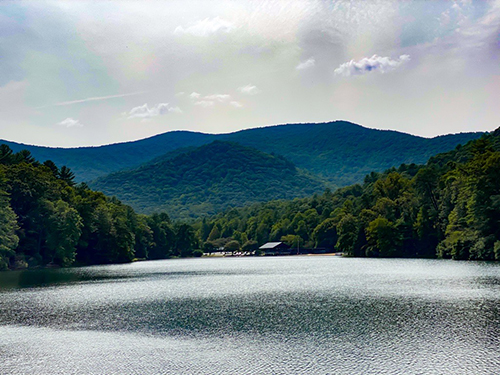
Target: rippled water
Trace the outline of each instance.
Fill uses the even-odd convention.
[[[0,273],[0,374],[442,374],[500,374],[500,266],[496,264],[429,260],[361,259],[320,256],[299,257],[231,258],[210,258],[143,262],[131,264],[67,269]]]

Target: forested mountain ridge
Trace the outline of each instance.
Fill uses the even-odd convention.
[[[425,163],[430,156],[453,149],[457,145],[479,137],[482,133],[465,133],[435,137],[430,139],[393,131],[385,131],[366,128],[346,121],[337,121],[328,123],[312,124],[293,124],[272,126],[245,130],[227,134],[207,134],[184,131],[173,131],[141,140],[97,147],[67,148],[53,148],[24,145],[0,140],[16,152],[27,148],[37,160],[51,160],[58,165],[65,165],[72,169],[76,176],[76,181],[89,181],[101,176],[121,170],[137,168],[142,164],[184,147],[196,147],[218,140],[232,141],[264,152],[282,155],[294,163],[297,167],[308,170],[329,180],[333,185],[342,186],[362,181],[364,175],[372,171],[381,171],[402,163]]]
[[[476,142],[469,142],[463,145],[460,145],[449,151],[431,157],[427,164],[436,166],[443,167],[449,162],[458,163],[465,163],[472,158],[480,145],[487,145],[496,151],[500,151],[500,128],[498,128],[490,133],[485,134]]]
[[[0,140],[0,144],[5,144],[15,152],[27,150],[38,160],[51,160],[57,165],[67,165],[75,174],[76,182],[88,181],[113,172],[138,166],[156,157],[183,147],[203,145],[212,141],[213,135],[186,131],[173,131],[141,140],[93,147],[59,148],[29,145],[8,141]]]
[[[453,149],[459,144],[464,144],[471,140],[479,137],[482,133],[465,133],[428,138],[420,137],[395,131],[370,129],[345,121],[317,124],[295,124],[254,129],[228,134],[226,139],[267,152],[272,152],[282,155],[294,163],[297,167],[305,169],[326,179],[335,186],[339,187],[362,182],[365,175],[373,171],[381,172],[389,168],[405,163],[424,164],[432,155]]]
[[[183,153],[164,160],[160,158],[133,170],[114,173],[89,183],[91,187],[118,198],[143,213],[159,212],[166,211],[173,218],[180,219],[194,218],[218,213],[229,207],[241,207],[252,203],[280,199],[289,199],[308,196],[316,192],[322,192],[326,186],[323,181],[296,168],[294,164],[280,156],[267,154],[260,151],[231,142],[216,141],[193,149],[185,149]]]
[[[365,177],[363,184],[358,184],[306,198],[289,201],[275,201],[227,211],[210,219],[197,220],[196,227],[206,249],[217,247],[221,244],[238,242],[248,247],[260,245],[268,241],[284,241],[293,246],[300,244],[309,247],[319,246],[337,250],[351,256],[384,257],[418,257],[484,260],[500,260],[500,128],[495,131],[454,150],[431,158],[426,165],[402,165],[398,168],[392,168],[382,173],[372,172]]]
[[[75,185],[73,173],[66,166],[58,167],[50,160],[40,163],[26,150],[14,153],[5,145],[0,145],[0,269],[43,266],[129,262],[135,258],[154,259],[182,256],[201,255],[200,247],[209,252],[222,246],[229,251],[251,251],[269,240],[283,240],[291,245],[319,246],[337,250],[351,256],[386,257],[422,257],[485,260],[500,260],[500,128],[493,132],[446,153],[432,157],[426,165],[404,164],[381,173],[371,172],[362,183],[300,199],[272,201],[230,210],[212,217],[200,219],[192,225],[179,222],[173,224],[167,214],[139,215],[130,207],[89,188],[84,184]],[[281,166],[282,171],[293,173],[293,165],[286,159],[253,151],[255,159],[263,158]],[[213,146],[227,148],[243,146],[217,142]],[[174,157],[179,158],[196,153],[198,149]],[[242,156],[251,154],[245,149]]]

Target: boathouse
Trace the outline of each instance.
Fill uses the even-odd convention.
[[[259,250],[263,251],[266,255],[290,255],[291,253],[290,246],[282,242],[269,242],[259,247]]]

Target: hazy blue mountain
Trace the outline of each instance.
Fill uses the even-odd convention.
[[[334,185],[342,186],[362,181],[364,175],[372,171],[382,171],[390,167],[406,163],[424,163],[433,155],[453,149],[457,145],[479,137],[483,133],[464,133],[437,137],[429,139],[399,132],[370,129],[345,121],[316,124],[294,124],[273,126],[239,131],[234,133],[214,135],[184,131],[169,132],[142,140],[97,147],[88,147],[65,149],[30,146],[4,141],[15,151],[26,148],[39,160],[51,159],[58,165],[66,165],[74,171],[78,181],[88,181],[115,171],[135,168],[156,158],[166,160],[179,148],[200,146],[217,140],[230,141],[258,149],[264,152],[282,155],[294,163],[297,167],[308,170],[327,179]]]
[[[279,199],[289,199],[308,196],[316,192],[322,192],[325,188],[324,182],[296,168],[294,164],[280,156],[272,155],[231,142],[214,142],[185,152],[170,159],[148,164],[133,170],[114,173],[91,182],[90,186],[107,194],[116,196],[125,203],[130,205],[140,212],[147,213],[165,211],[174,218],[187,218],[216,213],[230,207],[240,207],[253,203]]]
[[[29,150],[36,159],[42,161],[51,160],[58,165],[66,165],[74,171],[77,181],[88,181],[113,172],[136,167],[161,155],[187,146],[199,146],[215,140],[215,135],[184,131],[174,131],[141,140],[95,147],[63,148],[56,148],[27,145],[8,141],[0,140],[0,143],[6,144],[15,152],[25,149]]]

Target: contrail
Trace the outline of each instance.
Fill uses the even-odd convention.
[[[50,105],[43,106],[41,107],[37,107],[37,109],[39,109],[54,106],[63,106],[93,101],[107,100],[109,99],[118,98],[137,95],[142,94],[147,92],[145,91],[139,91],[141,92],[137,92],[125,94],[114,95],[98,97],[92,97],[84,99],[69,101],[61,102]]]

